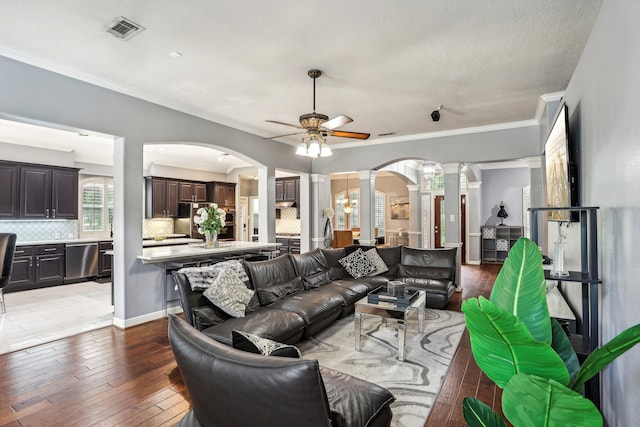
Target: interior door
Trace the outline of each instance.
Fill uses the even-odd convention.
[[[434,248],[444,248],[442,243],[444,236],[444,231],[443,227],[445,222],[443,215],[445,215],[444,200],[444,196],[440,195],[435,197],[434,208]]]
[[[461,251],[460,249],[461,257],[461,263],[466,265],[466,195],[461,195],[461,217],[460,221],[461,239]]]

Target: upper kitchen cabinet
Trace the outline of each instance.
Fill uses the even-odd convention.
[[[22,165],[19,167],[20,173],[19,196],[19,217],[31,219],[78,219],[78,169],[60,168],[30,165]]]
[[[179,196],[180,202],[207,202],[207,187],[206,183],[199,182],[179,181]]]
[[[19,203],[18,199],[19,187],[19,168],[17,165],[11,164],[0,163],[0,187],[3,191],[0,191],[0,219],[14,219],[19,217]]]
[[[214,182],[209,184],[210,198],[216,203],[221,206],[235,206],[235,183],[219,182]]]
[[[299,178],[277,178],[275,185],[275,194],[276,202],[297,202],[299,182]]]
[[[146,186],[146,199],[145,214],[146,218],[172,218],[177,217],[178,213],[179,193],[179,181],[170,179],[151,177],[147,177],[145,182]]]

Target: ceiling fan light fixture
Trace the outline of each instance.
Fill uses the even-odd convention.
[[[333,154],[331,149],[327,143],[325,139],[321,145],[320,156],[321,157],[328,157],[332,155]]]
[[[297,150],[296,151],[296,155],[307,156],[308,154],[307,146],[303,139],[298,146]]]
[[[310,143],[307,150],[308,156],[313,157],[317,157],[320,153],[320,145],[317,140],[313,139]]]

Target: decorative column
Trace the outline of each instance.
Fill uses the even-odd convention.
[[[258,193],[259,215],[259,241],[264,243],[271,242],[275,242],[275,214],[276,210],[275,203],[275,167],[270,167],[262,166],[258,168]]]
[[[446,224],[445,231],[445,242],[444,247],[449,248],[457,248],[457,252],[456,261],[457,265],[456,272],[456,286],[458,291],[461,291],[460,285],[461,281],[461,252],[462,240],[460,234],[460,179],[461,163],[442,164],[444,172],[445,206],[445,220]]]
[[[407,185],[409,196],[409,246],[414,247],[421,247],[421,231],[420,227],[421,209],[420,185]]]
[[[329,176],[318,174],[311,174],[310,214],[311,218],[311,237],[310,249],[325,248],[325,238],[324,233],[327,219],[322,215],[325,208],[333,207],[331,195],[331,188]],[[335,218],[331,218],[332,223]]]
[[[375,181],[376,171],[371,170],[358,171],[360,182],[359,212],[360,218],[360,237],[359,241],[361,245],[373,246],[376,242],[374,233],[375,221]]]
[[[479,265],[481,262],[481,225],[480,221],[481,217],[481,181],[476,181],[474,182],[467,182],[468,196],[467,201],[468,223],[469,221],[468,232],[467,251],[468,255],[467,262],[468,264]]]

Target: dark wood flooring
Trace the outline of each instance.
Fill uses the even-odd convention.
[[[189,399],[175,362],[168,340],[166,319],[161,319],[124,330],[108,327],[0,356],[0,426],[173,426],[189,409]],[[500,412],[500,390],[481,373],[472,358],[468,337],[465,332],[426,425],[436,427],[456,427],[465,425],[462,413],[462,399],[466,396],[476,396]],[[483,295],[488,296],[500,266],[463,266],[462,282],[463,292],[455,295],[447,308],[459,311],[462,299]]]

